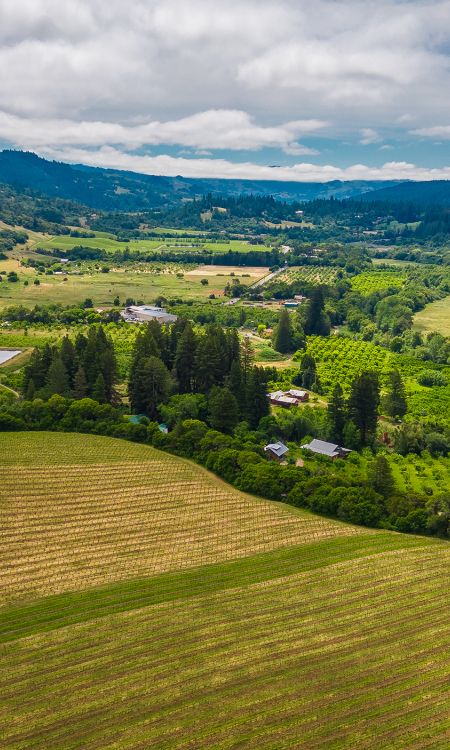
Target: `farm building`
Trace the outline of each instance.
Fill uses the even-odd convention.
[[[310,443],[302,445],[301,448],[312,452],[318,455],[322,455],[332,459],[339,458],[346,458],[351,451],[338,445],[317,439],[313,439]]]
[[[286,395],[297,399],[298,401],[305,402],[309,400],[309,394],[308,392],[304,390],[294,389],[290,389],[287,393]]]
[[[280,390],[268,394],[268,397],[272,405],[286,407],[297,406],[301,402],[309,401],[309,393],[302,390],[292,389],[285,392]]]
[[[177,321],[177,316],[168,313],[164,308],[147,305],[132,305],[127,307],[122,311],[121,315],[124,320],[128,322],[148,322],[155,319],[158,323],[171,323]]]
[[[298,307],[298,302],[294,300],[288,300],[284,302],[284,307],[287,308],[294,308]]]
[[[288,447],[281,442],[269,444],[264,447],[264,450],[267,455],[269,459],[281,461],[285,458],[289,450]]]

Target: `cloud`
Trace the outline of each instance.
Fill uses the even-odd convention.
[[[328,122],[326,133],[331,154],[345,140],[357,145],[379,143],[374,134],[387,132],[412,148],[410,128],[414,137],[447,137],[446,133],[430,133],[437,123],[450,123],[450,98],[442,93],[450,89],[450,0],[237,0],[84,0],[0,0],[0,116],[1,136],[9,143],[35,148],[70,146],[95,150],[107,144],[125,152],[146,147],[177,146],[197,151],[278,149],[290,158],[317,154],[307,139]]]
[[[378,132],[372,128],[364,128],[360,130],[361,138],[359,142],[363,145],[368,145],[378,143],[382,141],[382,139]]]
[[[450,165],[439,169],[422,168],[407,162],[388,162],[379,167],[372,167],[361,164],[356,164],[343,168],[329,164],[321,165],[300,162],[288,167],[271,167],[248,162],[234,162],[218,158],[191,158],[175,157],[165,154],[156,156],[128,154],[109,146],[95,151],[72,148],[55,149],[51,148],[41,149],[39,153],[47,158],[110,168],[129,170],[146,174],[193,177],[218,177],[223,178],[320,182],[332,180],[419,180],[450,179]]]
[[[119,144],[129,149],[136,149],[144,146],[177,145],[199,149],[255,150],[265,147],[277,147],[288,153],[297,155],[318,153],[296,142],[298,137],[320,130],[327,124],[319,120],[301,120],[289,122],[276,126],[258,126],[246,112],[235,110],[208,110],[177,120],[164,122],[152,121],[136,125],[124,125],[117,123],[97,121],[75,121],[69,120],[26,118],[0,112],[0,137],[13,143],[19,147],[31,148],[46,145],[72,145],[99,146],[109,144]]]
[[[420,136],[436,138],[450,139],[450,125],[442,125],[436,126],[416,129],[410,131],[411,134]]]

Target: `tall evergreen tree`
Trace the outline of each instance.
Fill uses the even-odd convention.
[[[298,375],[294,379],[294,383],[303,387],[309,390],[313,389],[318,380],[316,363],[313,357],[306,353],[302,359]]]
[[[346,422],[346,404],[341,386],[340,384],[336,384],[333,390],[328,406],[328,414],[330,422],[331,434],[332,438],[337,444],[341,444],[343,441],[343,433]]]
[[[67,371],[63,363],[59,353],[55,353],[48,371],[47,378],[47,391],[49,395],[58,394],[62,396],[67,396],[69,393],[69,379]]]
[[[135,369],[134,376],[129,385],[129,395],[132,409],[137,413],[144,413],[151,419],[155,419],[158,414],[158,405],[165,402],[169,396],[172,384],[172,380],[169,372],[162,360],[154,356],[139,359]]]
[[[75,399],[81,399],[87,397],[88,387],[84,369],[81,365],[75,374],[74,380],[73,393]]]
[[[324,310],[325,302],[323,291],[320,286],[313,290],[308,306],[304,329],[305,335],[318,335],[327,336],[330,332],[330,321]]]
[[[100,403],[106,403],[107,399],[105,380],[103,374],[100,372],[93,387],[92,392],[92,398],[96,401]]]
[[[378,409],[380,401],[380,390],[379,381],[377,373],[370,371],[364,371],[353,381],[349,401],[349,412],[352,419],[360,431],[360,440],[362,445],[367,445],[374,441],[376,431],[378,415]]]
[[[294,343],[292,323],[288,310],[284,307],[281,312],[277,326],[275,327],[272,340],[274,349],[281,353],[288,353],[293,351],[295,347]]]
[[[369,472],[369,480],[373,489],[382,496],[387,499],[395,492],[395,482],[393,476],[392,470],[386,457],[381,454],[375,458],[370,467]]]
[[[248,377],[246,391],[246,418],[249,424],[252,428],[256,429],[261,419],[270,414],[270,407],[267,395],[267,375],[263,368],[253,367]]]
[[[384,401],[387,414],[396,419],[400,419],[407,413],[407,404],[404,383],[398,370],[393,370],[389,375],[389,389]]]
[[[190,323],[185,326],[183,333],[179,337],[175,356],[174,367],[174,373],[179,385],[180,393],[191,393],[194,389],[196,354],[197,343],[195,334]]]
[[[69,384],[72,389],[73,386],[75,373],[77,369],[77,356],[75,348],[70,338],[67,335],[63,337],[61,344],[60,353],[61,359],[66,369],[69,379]]]

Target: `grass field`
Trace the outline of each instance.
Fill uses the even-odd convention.
[[[450,735],[448,580],[450,571],[450,545],[433,540],[353,527],[238,493],[195,465],[142,446],[91,436],[39,433],[0,434],[3,605],[0,609],[0,728],[6,750],[131,750],[246,749],[259,750],[316,749],[389,750],[447,749]]]
[[[181,298],[185,300],[203,300],[213,293],[217,296],[221,296],[226,285],[234,278],[245,284],[250,284],[268,272],[266,268],[240,268],[229,266],[201,266],[200,272],[191,270],[181,271],[177,264],[167,264],[160,273],[153,268],[140,270],[124,267],[106,273],[102,273],[91,268],[84,271],[83,275],[74,275],[69,268],[67,275],[37,275],[35,269],[20,267],[16,261],[0,261],[0,273],[15,269],[19,275],[19,282],[13,283],[7,282],[6,276],[0,286],[0,308],[16,304],[22,304],[29,307],[39,304],[58,303],[65,305],[80,303],[87,297],[91,298],[95,306],[102,305],[112,305],[114,299],[117,295],[123,303],[127,297],[152,302],[160,295],[170,298]],[[202,278],[208,278],[208,285],[201,285]],[[40,280],[39,287],[34,284],[35,278]],[[24,280],[28,280],[28,286],[24,285]],[[182,273],[181,278],[176,273]]]
[[[415,315],[413,323],[415,329],[425,334],[437,331],[445,336],[450,336],[450,296],[429,304],[422,310]]]
[[[132,252],[165,251],[178,251],[182,253],[183,249],[191,251],[200,251],[208,250],[214,253],[224,253],[230,250],[244,252],[256,250],[267,250],[267,247],[260,245],[252,245],[243,240],[212,241],[207,235],[203,233],[189,237],[167,237],[132,240],[121,242],[103,233],[97,233],[95,237],[80,237],[60,236],[38,239],[33,246],[48,249],[61,249],[66,251],[78,246],[103,249],[108,252],[123,252],[127,246]],[[171,233],[171,229],[166,232]]]

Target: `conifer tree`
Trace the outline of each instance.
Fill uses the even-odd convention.
[[[107,400],[105,381],[103,374],[100,372],[93,387],[92,392],[92,398],[96,401],[100,403],[105,403]]]
[[[174,373],[179,385],[180,393],[191,393],[194,389],[196,354],[197,343],[195,334],[190,323],[185,326],[183,333],[179,337],[175,356],[174,367]]]
[[[382,496],[387,499],[395,492],[395,482],[393,476],[392,470],[385,456],[380,454],[375,458],[370,467],[369,474],[369,480],[373,489]]]
[[[389,375],[389,389],[384,401],[387,414],[396,419],[400,419],[407,413],[407,404],[404,383],[398,370],[393,370]]]
[[[213,429],[230,434],[239,421],[239,408],[237,400],[232,392],[227,387],[222,387],[214,386],[211,390],[208,402],[209,412],[209,421]]]
[[[327,336],[330,332],[330,321],[324,310],[325,302],[322,288],[319,286],[313,290],[308,306],[304,329],[305,335],[318,335]]]
[[[349,401],[349,411],[352,419],[358,428],[360,433],[360,441],[363,446],[370,444],[374,440],[377,424],[378,414],[378,410],[380,399],[380,390],[378,376],[375,372],[365,371],[353,381]]]
[[[284,307],[280,314],[278,323],[274,330],[272,342],[275,350],[281,353],[288,353],[293,351],[295,347],[293,340],[293,329],[289,313],[287,309]]]
[[[50,395],[57,394],[63,396],[67,396],[69,392],[69,381],[68,374],[59,354],[58,352],[52,360],[47,376],[47,390]]]
[[[338,444],[343,443],[343,433],[346,421],[346,405],[341,385],[340,384],[336,384],[333,390],[328,406],[328,414],[330,422],[331,436],[334,441]]]
[[[88,387],[84,369],[81,365],[75,374],[74,381],[73,394],[75,399],[81,399],[87,397]]]

